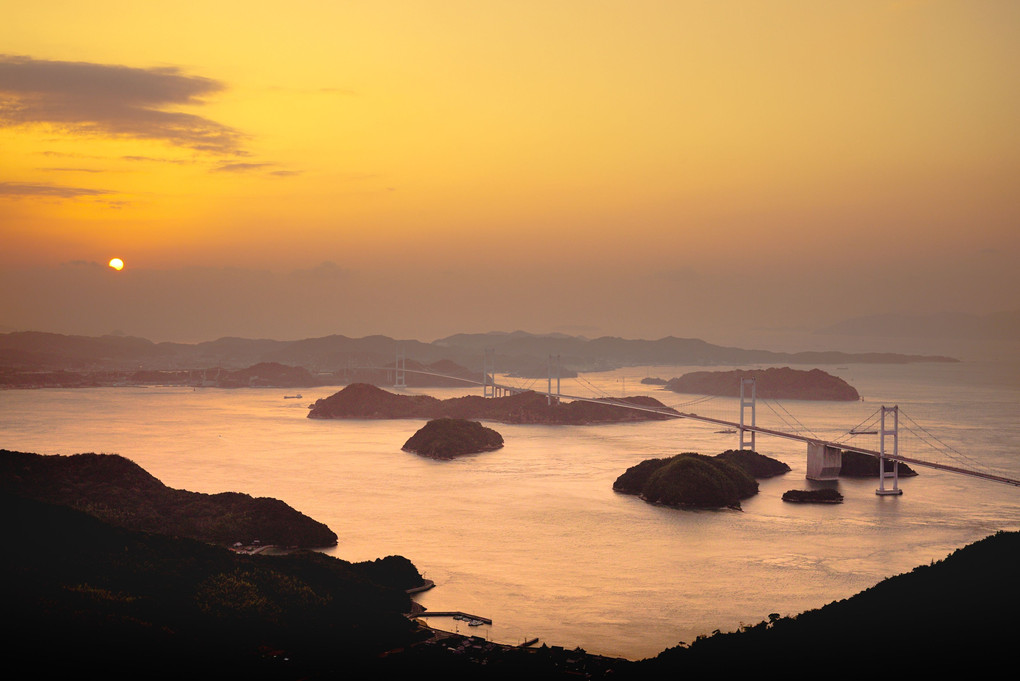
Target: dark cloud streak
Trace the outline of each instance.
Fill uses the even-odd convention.
[[[212,171],[217,172],[247,172],[261,169],[272,166],[274,164],[266,163],[231,163],[218,166]]]
[[[109,190],[94,189],[44,184],[36,184],[12,182],[0,182],[0,196],[19,197],[39,197],[76,198],[84,196],[93,196],[109,194]]]
[[[174,145],[212,153],[243,155],[241,144],[244,136],[235,129],[199,115],[165,109],[175,106],[203,104],[203,97],[224,91],[225,85],[209,78],[187,75],[172,67],[146,69],[93,63],[38,60],[22,56],[0,55],[0,126],[47,124],[78,134],[162,140]]]

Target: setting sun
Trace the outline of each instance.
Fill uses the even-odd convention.
[[[118,271],[122,270],[124,266],[124,262],[119,258],[114,258],[109,261],[109,267],[113,268],[113,269]]]

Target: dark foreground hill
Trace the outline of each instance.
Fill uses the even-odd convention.
[[[365,568],[318,553],[304,552],[281,556],[243,555],[202,542],[122,529],[78,511],[0,492],[0,532],[5,540],[0,560],[0,596],[7,630],[2,641],[5,660],[46,679],[69,673],[100,672],[104,678],[173,678],[225,676],[229,678],[298,678],[325,666],[335,670],[353,669],[386,650],[404,646],[416,637],[416,628],[403,616],[412,606],[404,590],[383,585],[370,575],[382,572],[374,563]]]
[[[662,420],[670,417],[659,413],[619,406],[611,402],[625,402],[639,407],[674,412],[657,400],[643,396],[637,396],[592,402],[578,401],[549,404],[547,396],[533,391],[528,391],[503,397],[487,398],[476,395],[441,400],[427,395],[398,395],[367,384],[353,384],[329,397],[317,400],[309,411],[308,418],[342,419],[447,418],[494,421],[498,422],[561,425],[580,425],[655,420]]]
[[[36,454],[0,450],[0,490],[47,502],[70,506],[121,527],[190,538],[221,545],[256,543],[311,548],[337,545],[337,535],[324,524],[306,516],[280,500],[230,492],[211,495],[169,488],[135,463],[118,455],[80,454],[69,456],[43,456]]]
[[[421,640],[422,632],[400,615],[411,605],[405,593],[380,585],[352,564],[311,552],[282,556],[247,556],[199,542],[116,528],[78,511],[0,493],[0,530],[5,542],[0,557],[0,592],[7,628],[0,646],[9,665],[45,678],[99,674],[108,679],[210,677],[270,679],[386,678],[439,675],[486,679],[553,678],[674,679],[696,676],[814,678],[838,668],[841,674],[911,675],[933,663],[944,671],[999,669],[1014,663],[1015,614],[1020,603],[1016,574],[1020,568],[1020,532],[999,533],[959,550],[946,559],[887,580],[851,598],[793,617],[771,616],[738,632],[703,637],[640,662],[600,658],[556,647],[527,650],[458,637]]]
[[[765,675],[787,678],[817,678],[839,669],[839,679],[879,672],[885,679],[897,674],[908,678],[933,665],[943,672],[973,672],[1015,669],[1016,612],[1020,603],[1020,532],[1000,532],[956,551],[944,559],[885,580],[850,598],[788,618],[774,613],[765,620],[732,633],[716,634],[665,651],[655,658],[636,664],[635,678],[677,678],[681,674],[711,673],[727,678],[737,675]]]

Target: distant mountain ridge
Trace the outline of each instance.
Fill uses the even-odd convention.
[[[536,366],[545,366],[550,356],[557,356],[560,367],[575,371],[599,371],[625,366],[650,365],[716,365],[953,362],[958,360],[945,356],[886,353],[804,352],[791,353],[718,346],[699,339],[667,337],[656,340],[604,337],[593,339],[555,334],[537,335],[523,332],[455,335],[429,343],[415,340],[400,340],[378,335],[355,339],[340,335],[289,341],[262,339],[223,338],[197,344],[157,343],[141,338],[108,335],[98,337],[70,336],[40,332],[16,332],[0,335],[0,370],[70,370],[125,369],[174,370],[211,368],[240,369],[264,362],[301,367],[313,372],[334,372],[355,366],[392,366],[398,350],[408,359],[427,364],[447,359],[481,375],[484,349],[493,348],[498,372],[534,372]]]

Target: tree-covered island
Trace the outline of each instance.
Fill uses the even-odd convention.
[[[451,459],[455,456],[493,451],[503,447],[503,438],[498,432],[477,422],[464,419],[442,418],[432,420],[427,423],[406,441],[402,448],[405,451],[436,459]]]
[[[758,493],[756,478],[772,477],[790,470],[786,464],[756,452],[729,450],[715,457],[694,453],[684,453],[668,458],[646,460],[630,468],[615,480],[613,487],[616,492],[637,495],[649,503],[681,508],[740,508],[740,501]]]

